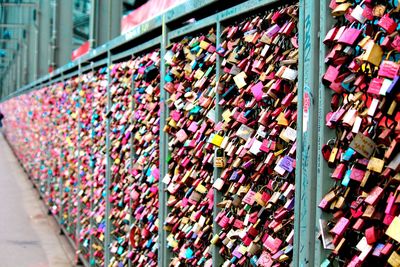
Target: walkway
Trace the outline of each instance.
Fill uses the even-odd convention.
[[[47,211],[43,203],[39,199],[38,194],[33,188],[31,183],[17,161],[1,133],[0,136],[0,267],[72,267],[73,253],[69,245],[64,237],[59,235],[59,229],[55,221],[51,216],[47,215]]]

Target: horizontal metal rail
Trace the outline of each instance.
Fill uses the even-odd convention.
[[[161,36],[160,36],[139,45],[139,46],[132,48],[128,50],[111,56],[112,63],[113,62],[114,62],[128,57],[132,55],[137,54],[149,49],[158,46],[156,45],[160,46],[161,42]]]

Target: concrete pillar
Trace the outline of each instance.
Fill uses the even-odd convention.
[[[94,16],[94,19],[91,18],[91,30],[93,33],[94,47],[99,46],[120,35],[120,29],[121,31],[120,23],[122,16],[122,9],[123,5],[122,0],[93,0],[92,3],[93,12],[91,12],[91,16]]]
[[[56,0],[56,16],[55,20],[56,24],[56,52],[55,58],[56,68],[64,65],[71,61],[71,56],[73,49],[73,5],[72,0]]]
[[[34,25],[30,25],[26,33],[27,37],[28,51],[29,51],[28,56],[28,83],[33,82],[37,77],[36,73],[35,72],[36,61],[35,54],[35,30]]]
[[[39,77],[43,76],[47,74],[51,62],[50,61],[49,52],[50,54],[50,34],[51,30],[50,25],[50,0],[39,0],[39,10],[38,14],[39,26],[39,44],[38,75]]]

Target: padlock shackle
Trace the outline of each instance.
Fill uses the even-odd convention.
[[[389,51],[386,56],[385,59],[388,60],[389,60],[393,53],[396,54],[398,53],[398,51],[394,49],[390,51]],[[399,59],[398,63],[400,61]]]

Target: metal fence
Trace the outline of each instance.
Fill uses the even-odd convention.
[[[328,108],[326,96],[319,78],[325,70],[324,59],[325,51],[319,36],[324,36],[330,23],[328,8],[324,2],[313,0],[301,0],[300,5],[299,32],[299,73],[297,137],[296,176],[295,230],[293,266],[315,266],[324,260],[324,250],[317,239],[319,218],[323,216],[317,207],[317,202],[323,195],[328,186],[325,177],[329,173],[329,169],[321,159],[319,151],[330,135],[324,126],[324,115]],[[167,47],[173,39],[210,27],[216,28],[216,46],[221,43],[219,36],[227,23],[253,12],[263,11],[293,2],[291,1],[265,0],[249,0],[237,5],[208,0],[191,0],[137,27],[130,32],[92,51],[87,55],[22,88],[8,95],[2,95],[2,102],[18,96],[83,74],[102,67],[108,67],[117,62],[152,48],[159,48],[161,52],[160,88],[164,88],[166,71],[164,58]],[[159,237],[158,266],[168,266],[171,255],[167,248],[166,234],[162,226],[167,214],[165,184],[159,179],[159,216],[160,222]],[[110,214],[110,205],[109,201],[111,180],[110,145],[110,117],[106,120],[107,137],[106,142],[107,164],[105,192],[107,201],[105,217],[108,218]],[[160,129],[164,128],[168,114],[168,108],[165,102],[168,96],[167,91],[161,90],[161,103]],[[166,159],[168,147],[168,135],[160,130],[160,159]],[[109,249],[110,239],[110,223],[107,219],[104,246]],[[213,266],[219,266],[221,262],[218,249],[213,247]],[[160,160],[160,177],[167,175],[167,160]],[[191,17],[201,17],[194,23],[182,27],[182,22]],[[110,87],[107,86],[107,114],[110,110],[111,106]],[[217,77],[221,77],[221,58],[217,57]],[[110,260],[110,251],[105,248],[105,264],[107,267]],[[221,118],[221,107],[216,105],[215,113],[217,118]],[[80,257],[85,266],[91,266],[91,263]],[[213,177],[218,177],[219,169],[215,168]],[[209,16],[204,16],[205,12],[215,13]],[[78,207],[78,217],[83,215]],[[219,198],[219,192],[215,190],[215,195]],[[62,232],[68,233],[62,225]],[[79,233],[79,223],[75,230]],[[93,256],[92,247],[89,255]],[[217,214],[217,206],[213,216]],[[108,84],[111,79],[108,74]],[[70,240],[74,247],[74,242]]]

